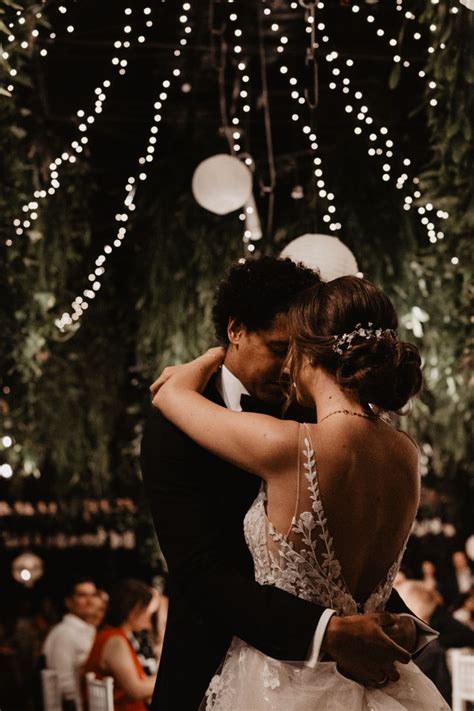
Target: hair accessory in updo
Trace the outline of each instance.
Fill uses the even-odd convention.
[[[334,336],[335,342],[332,347],[332,348],[336,353],[341,354],[345,351],[349,350],[352,346],[352,342],[354,338],[359,337],[364,338],[368,340],[374,338],[378,340],[387,335],[396,337],[396,331],[392,329],[373,328],[373,325],[370,321],[367,326],[363,328],[362,324],[358,323],[353,331]]]

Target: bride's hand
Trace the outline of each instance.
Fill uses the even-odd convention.
[[[224,359],[226,350],[222,347],[211,348],[202,355],[188,363],[169,366],[164,369],[158,379],[154,381],[150,387],[150,391],[153,402],[155,404],[154,400],[161,387],[171,379],[175,379],[181,375],[183,376],[194,385],[199,381],[199,385],[204,387],[212,374],[219,368]]]

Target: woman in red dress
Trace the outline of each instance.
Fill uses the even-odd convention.
[[[146,676],[128,636],[133,632],[149,629],[151,625],[150,618],[154,610],[154,601],[152,589],[143,582],[136,580],[126,580],[117,584],[111,592],[105,625],[97,634],[89,656],[82,669],[83,680],[88,672],[93,672],[99,679],[110,675],[114,680],[114,711],[146,711],[145,701],[151,697],[157,676]]]

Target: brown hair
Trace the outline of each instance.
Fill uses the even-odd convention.
[[[388,411],[398,411],[420,390],[422,384],[421,359],[417,348],[410,343],[399,341],[394,333],[383,333],[380,338],[355,336],[349,348],[343,350],[342,354],[334,351],[335,337],[354,331],[358,324],[367,327],[370,322],[373,328],[394,331],[398,325],[398,319],[390,299],[371,282],[352,276],[345,276],[326,283],[322,282],[304,291],[289,310],[289,327],[292,344],[290,352],[290,368],[294,380],[305,356],[313,366],[319,366],[335,377],[336,381],[345,389],[353,392],[363,406],[367,407],[369,403]]]
[[[121,581],[114,585],[110,592],[110,597],[106,617],[107,623],[114,627],[119,627],[126,621],[131,611],[138,606],[141,610],[147,608],[152,598],[152,590],[150,586],[139,580],[128,579]]]

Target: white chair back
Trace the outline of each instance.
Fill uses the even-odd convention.
[[[88,711],[114,711],[113,694],[113,677],[105,677],[104,679],[100,680],[96,678],[93,672],[86,673],[86,685],[88,705]]]
[[[460,650],[451,650],[452,672],[452,685],[453,689],[452,698],[452,707],[453,711],[465,711],[465,702],[474,702],[474,653],[466,653]]]
[[[44,711],[62,711],[62,697],[60,689],[58,673],[54,670],[44,669],[41,672],[41,680],[43,704]]]

